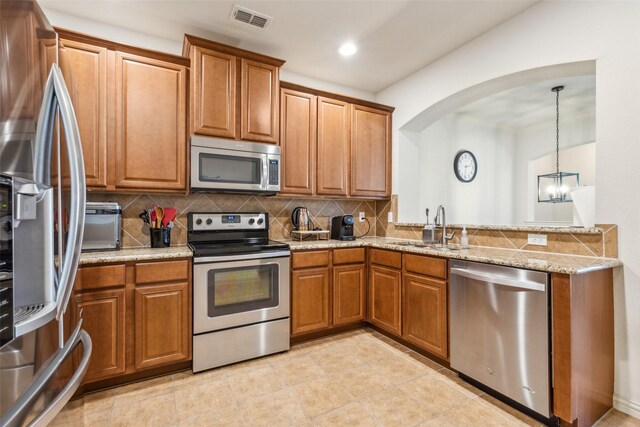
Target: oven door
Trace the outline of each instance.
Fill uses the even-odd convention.
[[[268,181],[268,174],[267,155],[262,153],[252,153],[248,152],[204,147],[192,145],[191,150],[191,161],[192,167],[191,186],[192,190],[214,190],[248,192],[262,192],[267,191]]]
[[[193,270],[194,332],[195,334],[289,317],[290,309],[289,268],[290,264],[289,251],[281,252],[195,259]]]

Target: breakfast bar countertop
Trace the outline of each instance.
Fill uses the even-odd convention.
[[[426,255],[480,262],[541,271],[569,274],[575,274],[621,266],[622,262],[618,259],[612,258],[591,257],[574,255],[491,247],[471,246],[466,249],[444,250],[425,247],[421,247],[422,241],[383,237],[366,237],[352,241],[323,240],[295,241],[287,241],[292,251],[320,249],[333,249],[355,247],[370,247]]]

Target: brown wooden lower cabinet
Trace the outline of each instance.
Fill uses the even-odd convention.
[[[365,295],[365,278],[366,272],[364,264],[356,264],[354,265],[342,265],[333,267],[333,325],[340,325],[365,320],[365,315],[366,311],[364,293]]]
[[[75,323],[83,318],[83,328],[90,334],[93,344],[93,350],[89,366],[82,384],[93,383],[109,379],[117,382],[131,374],[138,374],[146,370],[191,360],[191,261],[187,259],[156,262],[119,263],[81,267],[78,272],[71,304]]]
[[[371,265],[369,268],[369,322],[396,335],[401,335],[401,271],[377,265]]]
[[[323,331],[336,327],[341,327],[362,322],[366,319],[365,288],[366,279],[365,254],[364,248],[351,248],[347,249],[321,250],[292,253],[291,292],[291,337]]]
[[[296,335],[321,330],[327,328],[331,325],[330,308],[330,283],[329,266],[325,267],[297,270],[292,271],[291,278],[292,305],[291,316],[291,335]]]
[[[190,357],[190,350],[191,335],[190,324],[189,283],[179,283],[177,284],[165,284],[140,287],[135,289],[135,368],[140,369],[163,365],[170,362],[185,360]]]
[[[402,278],[403,286],[402,308],[403,326],[403,338],[444,359],[448,359],[447,330],[448,317],[447,312],[448,305],[447,290],[447,281],[413,274],[405,273]]]
[[[91,337],[93,348],[89,365],[83,381],[86,383],[124,374],[126,369],[125,358],[125,312],[126,308],[125,301],[125,288],[112,289],[86,292],[75,296],[75,319],[83,318],[83,328]]]

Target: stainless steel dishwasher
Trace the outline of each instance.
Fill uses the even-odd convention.
[[[450,328],[451,366],[461,374],[485,385],[545,417],[550,417],[550,360],[549,337],[549,281],[547,273],[466,261],[452,260],[450,264]]]

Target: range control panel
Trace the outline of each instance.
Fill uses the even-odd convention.
[[[189,213],[189,231],[208,231],[231,230],[259,230],[268,229],[268,221],[267,214],[258,212],[240,213],[223,213],[218,212],[214,213]]]

